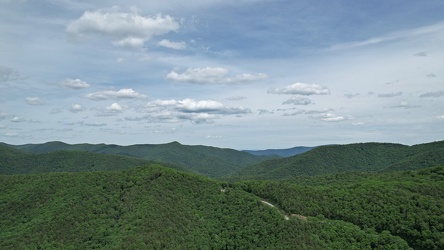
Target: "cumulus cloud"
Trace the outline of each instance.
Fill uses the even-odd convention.
[[[111,90],[100,91],[92,93],[87,94],[86,97],[89,99],[93,100],[97,100],[116,99],[129,99],[146,98],[146,95],[141,94],[137,92],[130,88],[128,89],[121,89],[117,91]]]
[[[301,95],[329,95],[331,91],[327,88],[323,86],[316,84],[299,83],[295,83],[282,88],[272,88],[268,90],[268,93],[273,94],[282,94]]]
[[[176,31],[180,28],[180,24],[171,16],[158,14],[150,17],[141,15],[136,9],[133,9],[129,12],[124,12],[119,7],[115,6],[111,8],[100,9],[95,11],[85,11],[80,18],[69,23],[66,29],[68,33],[74,36],[81,37],[87,35],[96,35],[96,34],[112,38],[114,46],[120,46],[139,49],[143,46],[144,42],[149,40],[154,36],[159,36],[169,32]]]
[[[127,117],[124,119],[131,121],[137,121],[146,120],[149,122],[174,122],[189,121],[193,123],[212,123],[221,116],[230,115],[244,115],[252,112],[250,109],[242,107],[234,107],[228,106],[213,100],[196,100],[187,98],[183,100],[155,100],[148,103],[143,107],[139,108],[138,111],[142,113],[146,113],[148,114],[140,117]]]
[[[312,104],[311,100],[307,98],[297,97],[293,97],[283,102],[282,104],[286,104],[301,105],[307,105]]]
[[[440,97],[444,96],[444,91],[435,91],[433,92],[428,92],[420,95],[419,97],[424,98],[436,97]]]
[[[117,103],[112,103],[111,105],[105,108],[107,111],[114,112],[120,112],[122,111],[122,107]]]
[[[102,109],[99,109],[97,114],[95,115],[98,116],[112,116],[120,114],[123,110],[122,106],[117,103],[112,103],[112,104]]]
[[[78,90],[78,89],[82,89],[90,87],[90,84],[86,82],[79,79],[75,79],[67,78],[60,82],[59,81],[59,85],[68,88]]]
[[[182,41],[180,42],[174,42],[167,39],[164,39],[158,42],[159,47],[160,46],[173,49],[180,50],[185,49],[186,47],[186,43]]]
[[[76,113],[84,111],[84,108],[79,104],[74,104],[70,107],[69,111],[73,113]]]
[[[243,84],[250,83],[268,78],[267,74],[258,73],[260,74],[240,74],[232,76],[229,76],[229,70],[225,68],[219,67],[206,67],[202,68],[189,68],[182,73],[178,73],[174,70],[169,73],[165,78],[172,81],[182,82],[205,85],[210,84]]]
[[[386,98],[389,98],[399,96],[403,94],[403,92],[401,91],[397,92],[387,93],[380,93],[379,92],[378,97]]]
[[[28,105],[32,105],[35,106],[40,105],[44,105],[44,102],[38,97],[26,97],[25,100]]]

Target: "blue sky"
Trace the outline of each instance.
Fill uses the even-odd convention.
[[[198,144],[239,149],[287,148],[300,145],[311,146],[326,144],[376,141],[414,144],[444,139],[444,1],[272,1],[268,0],[208,1],[131,1],[0,0],[0,141],[13,144],[38,143],[57,140],[72,143],[156,144],[178,141],[184,144]]]

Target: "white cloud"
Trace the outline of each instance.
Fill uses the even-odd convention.
[[[179,23],[174,20],[174,18],[168,15],[164,16],[160,14],[150,17],[140,15],[137,10],[134,9],[130,12],[124,12],[119,7],[115,6],[111,8],[100,9],[95,11],[87,11],[83,13],[81,17],[68,24],[66,31],[75,36],[81,36],[97,34],[113,38],[113,44],[117,46],[121,46],[133,48],[140,48],[143,46],[144,42],[149,40],[154,36],[162,35],[172,31],[177,31],[180,27]]]
[[[325,113],[321,114],[312,116],[312,118],[319,118],[323,121],[332,122],[337,122],[352,119],[350,116],[342,116],[331,113]]]
[[[189,121],[196,124],[201,123],[212,123],[216,119],[220,118],[220,116],[229,115],[244,115],[252,112],[250,109],[242,107],[235,107],[227,106],[214,100],[195,100],[187,98],[183,100],[154,100],[138,110],[139,112],[148,114],[141,117],[127,117],[124,119],[131,121],[137,121],[146,120],[149,122],[174,122]]]
[[[403,92],[401,91],[397,92],[387,93],[380,93],[379,92],[378,97],[386,98],[389,98],[399,96],[403,94]]]
[[[305,105],[312,104],[311,100],[307,98],[297,97],[293,97],[283,102],[282,104],[286,104],[301,105]]]
[[[133,37],[127,37],[121,40],[115,41],[112,42],[113,45],[122,47],[136,50],[139,49],[143,48],[145,41],[143,38]]]
[[[10,121],[13,122],[23,122],[25,121],[21,118],[17,116],[13,116],[15,117],[12,117]]]
[[[59,85],[67,88],[76,89],[74,90],[82,89],[90,87],[90,84],[79,79],[75,79],[67,78],[65,79],[59,83]]]
[[[435,91],[433,92],[428,92],[420,95],[419,97],[423,98],[434,97],[440,97],[444,96],[444,91]]]
[[[188,68],[184,73],[180,74],[172,70],[165,78],[172,81],[183,82],[206,85],[207,84],[243,84],[261,80],[266,79],[268,76],[262,73],[254,75],[255,74],[240,74],[229,77],[229,70],[225,68],[219,67],[206,67],[202,68]]]
[[[137,92],[130,88],[128,89],[121,89],[117,91],[110,90],[94,92],[94,93],[87,94],[86,97],[93,100],[104,100],[113,98],[120,99],[129,99],[146,98],[146,95],[141,94]]]
[[[34,105],[32,106],[40,105],[44,105],[44,102],[38,97],[26,97],[25,100],[28,105]]]
[[[327,88],[323,86],[316,84],[299,83],[295,83],[282,88],[272,88],[268,90],[268,93],[273,94],[282,94],[301,95],[329,95],[331,91]]]
[[[174,42],[167,39],[164,39],[158,42],[159,47],[160,46],[173,49],[180,50],[185,49],[186,47],[186,43],[182,41],[180,42]]]
[[[112,103],[111,105],[105,108],[107,111],[114,112],[120,112],[122,111],[122,107],[117,103]]]
[[[223,136],[217,135],[208,135],[204,137],[207,139],[214,139],[223,138]]]
[[[84,109],[80,104],[73,104],[69,110],[70,112],[77,113],[85,110]]]

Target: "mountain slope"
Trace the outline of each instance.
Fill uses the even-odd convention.
[[[386,171],[390,171],[390,167],[393,166],[393,170],[405,170],[423,167],[437,166],[444,163],[444,158],[442,154],[444,147],[444,141],[408,146],[399,144],[381,143],[363,143],[343,145],[337,145],[321,146],[302,154],[286,158],[269,160],[253,165],[247,167],[233,174],[232,177],[236,179],[247,179],[251,178],[262,179],[272,179],[287,178],[298,175],[315,175],[344,172],[349,171],[365,171],[369,172]],[[418,162],[431,155],[429,154],[434,154],[434,160],[421,164]]]
[[[123,171],[93,172],[85,173],[51,173],[32,175],[16,175],[10,176],[0,175],[0,214],[0,249],[7,249],[136,249],[324,249],[408,249],[405,241],[386,232],[380,233],[362,230],[353,224],[337,220],[328,220],[320,218],[309,218],[305,221],[292,216],[286,221],[278,210],[261,202],[260,198],[237,187],[233,187],[204,177],[172,170],[156,165],[151,165]]]
[[[15,146],[14,147],[28,152],[41,153],[51,152],[57,150],[74,150],[87,151],[105,154],[113,154],[131,156],[156,161],[168,163],[185,167],[195,172],[203,174],[210,177],[219,177],[230,174],[246,166],[260,162],[268,158],[261,156],[255,156],[251,154],[231,149],[223,149],[214,147],[202,146],[195,146],[183,145],[177,142],[162,144],[145,144],[125,146],[100,144],[76,144],[72,145],[60,142],[49,142],[42,144],[30,144]]]
[[[248,181],[238,184],[245,190],[268,200],[289,213],[323,217],[350,222],[365,229],[381,232],[388,230],[394,235],[398,235],[408,242],[413,249],[444,249],[444,215],[443,211],[444,205],[444,166],[410,171],[383,173],[367,173],[361,172],[330,174],[332,175],[297,177],[283,181]]]
[[[57,172],[105,171],[112,170],[119,170],[128,169],[132,167],[153,163],[153,161],[146,160],[138,158],[115,155],[105,155],[96,153],[80,151],[57,151],[39,154],[28,153],[0,144],[0,174],[27,174],[34,173]],[[184,171],[187,169],[169,164],[165,164],[169,167]]]

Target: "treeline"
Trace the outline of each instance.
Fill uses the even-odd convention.
[[[247,181],[235,184],[247,191],[271,201],[288,213],[305,215],[344,221],[358,225],[361,229],[374,231],[380,233],[387,231],[404,239],[413,249],[444,249],[444,166],[419,170],[379,174],[361,173],[345,173],[314,177],[297,177],[283,181]]]
[[[245,191],[246,187],[251,186],[250,193],[254,189],[260,190],[261,185],[252,183],[239,185],[223,183],[189,173],[181,172],[155,165],[151,165],[123,171],[30,174],[26,175],[0,175],[0,249],[198,249],[409,249],[408,243],[387,231],[377,232],[371,229],[362,229],[352,223],[327,219],[321,216],[308,218],[304,220],[294,216],[287,221],[278,209],[263,204],[257,196]],[[288,209],[284,203],[279,204]]]

